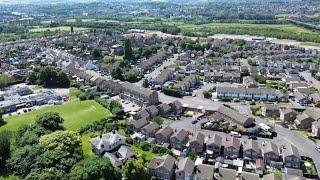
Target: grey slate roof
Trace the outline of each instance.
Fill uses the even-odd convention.
[[[187,157],[183,158],[179,160],[177,165],[176,172],[181,171],[183,171],[189,174],[193,174],[194,170],[194,168],[195,166],[193,161]]]
[[[167,137],[173,133],[173,130],[169,125],[159,130],[156,134],[161,134],[165,137]]]
[[[283,156],[285,157],[293,155],[299,158],[300,158],[300,155],[298,150],[297,147],[291,144],[286,146],[285,147],[283,150]]]
[[[153,158],[150,164],[150,168],[152,169],[156,169],[162,167],[169,171],[170,171],[174,168],[176,159],[172,156],[168,154],[164,155],[160,157],[157,157]]]
[[[273,152],[277,155],[279,155],[279,150],[277,145],[272,142],[268,142],[270,141],[266,142],[262,145],[262,152],[263,154],[271,152]]]

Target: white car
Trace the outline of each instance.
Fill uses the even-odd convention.
[[[314,148],[319,152],[320,152],[320,145],[319,145]]]

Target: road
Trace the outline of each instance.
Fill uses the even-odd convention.
[[[313,86],[320,91],[320,82],[313,77],[312,76],[310,72],[304,71],[305,72],[300,72],[300,74],[303,78],[304,77],[305,80],[312,83]]]

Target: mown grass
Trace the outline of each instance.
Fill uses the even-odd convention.
[[[80,128],[106,117],[110,115],[110,112],[99,104],[93,100],[83,101],[81,102],[77,99],[76,99],[62,105],[50,106],[41,108],[37,110],[18,115],[10,116],[5,117],[6,124],[0,127],[0,131],[5,130],[17,131],[21,125],[28,125],[34,123],[35,119],[37,116],[47,112],[55,112],[59,113],[59,115],[63,117],[65,121],[64,120],[63,126],[69,130],[78,131]]]

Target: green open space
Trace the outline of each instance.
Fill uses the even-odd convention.
[[[52,106],[44,107],[34,111],[12,116],[6,116],[5,118],[6,124],[0,127],[0,131],[3,130],[7,130],[16,131],[22,125],[28,125],[34,123],[35,119],[37,116],[47,112],[57,112],[65,120],[63,124],[65,128],[69,130],[78,131],[80,128],[106,117],[110,115],[110,112],[94,100],[80,101],[76,99],[64,104]]]
[[[71,27],[69,26],[61,26],[57,27],[37,27],[29,29],[29,32],[39,32],[54,31],[64,31],[62,32],[70,31],[71,29]],[[88,28],[74,27],[74,31],[83,31],[88,30]]]

